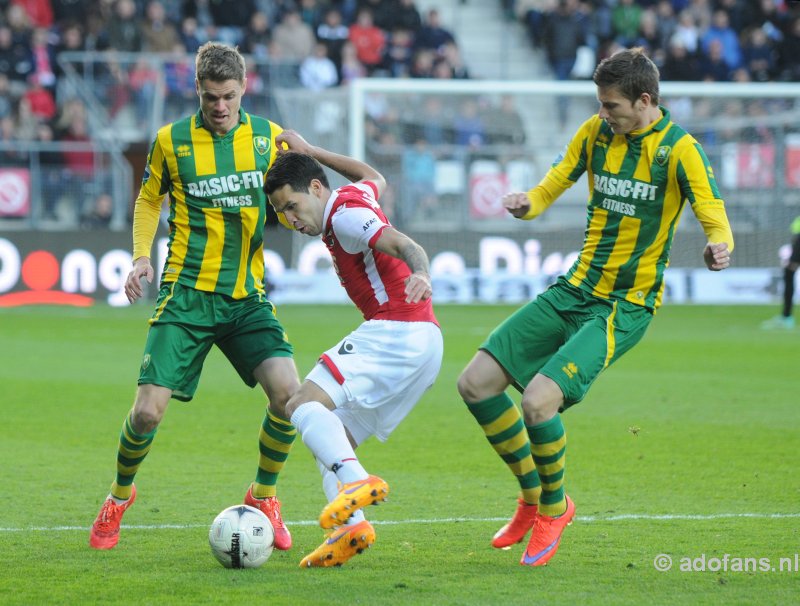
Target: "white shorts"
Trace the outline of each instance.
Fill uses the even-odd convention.
[[[319,361],[306,377],[325,391],[336,405],[335,412],[358,445],[373,435],[383,442],[416,404],[427,389],[433,385],[441,367],[443,351],[443,339],[439,327],[432,323],[375,320],[365,322],[321,356]]]

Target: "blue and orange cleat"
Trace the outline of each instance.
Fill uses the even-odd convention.
[[[522,541],[533,526],[538,507],[536,504],[528,504],[522,498],[518,498],[518,505],[516,510],[512,519],[495,534],[491,543],[493,547],[501,549],[508,549],[513,545]]]
[[[341,527],[331,532],[324,542],[315,550],[303,558],[300,563],[301,568],[341,566],[354,556],[361,553],[375,542],[376,537],[374,529],[368,521],[364,520],[356,524]]]
[[[131,485],[131,495],[129,499],[123,503],[117,504],[110,495],[106,499],[92,526],[90,533],[90,546],[95,549],[111,549],[118,544],[121,520],[125,511],[134,503],[136,496],[136,492],[135,485]]]
[[[274,532],[274,548],[285,551],[291,548],[292,542],[291,535],[284,523],[281,516],[280,502],[277,497],[257,498],[252,495],[252,484],[247,492],[244,502],[245,504],[256,508],[263,512],[271,522]]]
[[[380,501],[385,501],[389,491],[388,483],[376,476],[370,475],[365,479],[343,484],[337,496],[323,508],[319,518],[319,524],[324,529],[328,529],[345,524],[354,512],[370,504],[376,504]]]
[[[567,507],[565,513],[557,517],[551,517],[537,512],[534,522],[531,536],[526,549],[519,564],[531,566],[545,566],[558,550],[562,534],[567,525],[572,523],[575,513],[575,507],[573,502],[567,495],[566,499]]]

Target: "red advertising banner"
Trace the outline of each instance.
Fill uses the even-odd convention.
[[[795,135],[791,135],[786,137],[785,158],[785,178],[787,187],[800,188],[800,136]]]
[[[0,217],[26,217],[30,212],[30,174],[27,169],[9,168],[0,168]]]
[[[509,214],[502,206],[501,199],[509,190],[508,179],[506,173],[488,173],[470,176],[470,217],[475,218],[506,218]]]

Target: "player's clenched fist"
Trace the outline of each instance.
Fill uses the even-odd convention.
[[[505,209],[516,218],[521,218],[526,215],[530,208],[530,201],[525,193],[514,192],[504,195],[502,199],[502,204]]]

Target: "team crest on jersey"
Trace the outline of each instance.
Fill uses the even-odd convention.
[[[655,158],[656,163],[660,166],[664,166],[666,163],[671,152],[671,146],[662,146],[656,149]]]
[[[189,157],[191,154],[191,146],[184,144],[177,146],[176,151],[177,157]]]
[[[258,136],[253,138],[253,143],[256,150],[259,154],[263,156],[269,151],[270,147],[270,140],[263,136]]]

